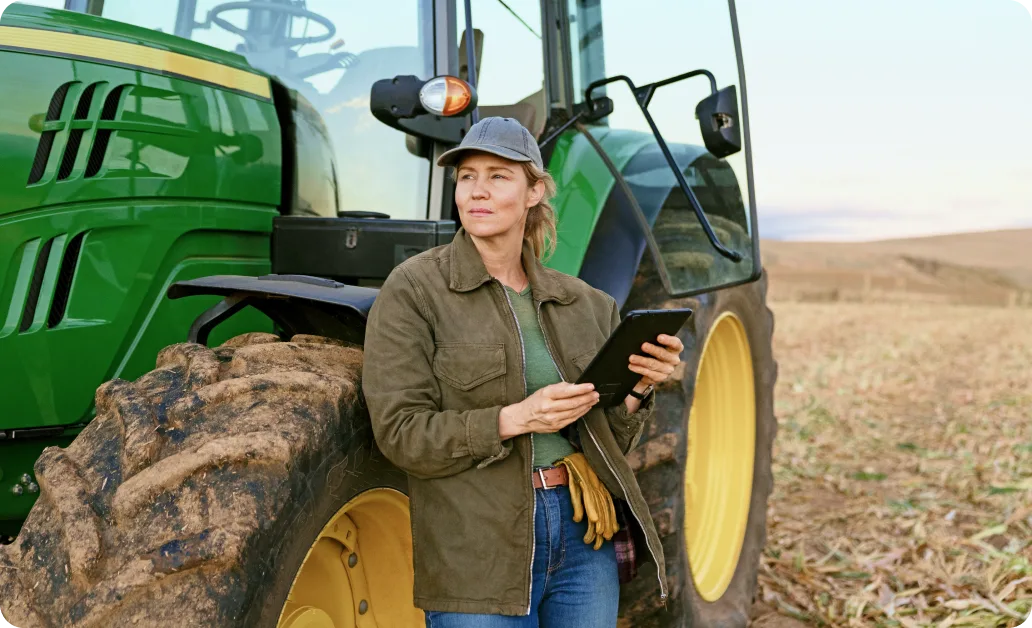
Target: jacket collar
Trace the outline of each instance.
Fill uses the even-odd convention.
[[[468,292],[492,280],[470,235],[461,226],[457,231],[450,246],[451,256],[449,286],[451,290],[459,292]],[[564,304],[570,303],[573,299],[562,285],[548,272],[534,253],[529,241],[524,240],[522,250],[522,262],[529,279],[534,300],[539,302],[554,301]]]

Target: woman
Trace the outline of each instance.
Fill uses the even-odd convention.
[[[639,439],[654,402],[653,385],[666,380],[679,362],[682,344],[676,337],[662,336],[642,348],[651,357],[633,356],[628,367],[643,378],[622,404],[602,411],[591,384],[571,385],[610,334],[621,318],[613,298],[575,278],[542,266],[540,259],[555,240],[555,218],[548,201],[555,191],[533,136],[515,119],[485,118],[473,126],[458,147],[443,154],[438,163],[456,167],[456,200],[462,225],[452,243],[423,253],[400,264],[386,280],[370,314],[365,344],[364,389],[377,444],[388,459],[408,473],[412,522],[415,606],[426,610],[426,625],[438,628],[521,626],[564,628],[615,626],[621,576],[635,567],[634,555],[657,563],[657,593],[666,599],[662,549],[646,504],[625,456]]]

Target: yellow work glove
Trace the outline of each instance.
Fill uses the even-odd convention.
[[[583,541],[588,544],[594,544],[594,550],[600,549],[604,540],[610,540],[619,529],[616,518],[615,506],[609,492],[592,469],[582,453],[574,453],[559,460],[556,464],[564,466],[569,473],[569,487],[575,522],[580,522],[586,514],[588,522],[588,529]]]

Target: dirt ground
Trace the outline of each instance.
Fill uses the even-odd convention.
[[[780,426],[774,454],[775,489],[769,507],[769,531],[753,625],[766,628],[806,625],[855,626],[1017,626],[1032,609],[1032,310],[907,304],[793,303],[773,303],[776,318],[775,351],[780,367],[775,404]]]

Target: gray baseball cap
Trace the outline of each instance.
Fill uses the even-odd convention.
[[[438,166],[454,166],[465,151],[478,151],[493,154],[506,159],[519,162],[532,162],[539,168],[544,169],[543,162],[537,142],[529,131],[518,121],[512,118],[488,117],[482,119],[472,126],[458,146],[443,153],[437,161]]]

